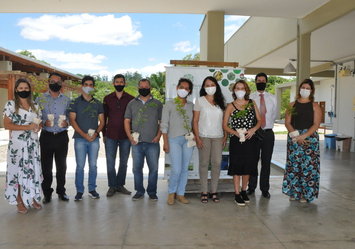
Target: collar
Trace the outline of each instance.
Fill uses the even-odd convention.
[[[80,97],[82,101],[89,102],[90,103],[95,101],[96,100],[93,96],[91,100],[87,101],[83,96],[82,94]]]
[[[50,93],[49,90],[43,94],[47,97],[49,97],[53,98]],[[63,94],[61,91],[58,96],[58,98],[63,96]]]

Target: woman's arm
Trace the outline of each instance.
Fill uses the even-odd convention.
[[[34,123],[32,123],[28,125],[18,125],[13,123],[10,118],[5,115],[4,116],[4,127],[5,129],[14,131],[19,130],[34,130],[38,129],[38,125],[37,125]]]
[[[285,126],[287,129],[289,133],[295,131],[294,127],[291,125],[291,121],[292,111],[291,111],[294,105],[294,102],[291,102],[288,107],[288,110],[286,110],[285,117]]]
[[[245,135],[246,140],[247,139],[250,139],[261,126],[261,117],[257,106],[254,100],[253,101],[253,105],[255,112],[255,114],[257,122],[255,126],[247,131]]]
[[[193,111],[193,130],[196,142],[198,148],[202,148],[203,146],[203,144],[201,138],[199,136],[199,129],[198,127],[200,115],[200,111]]]
[[[232,112],[233,106],[230,104],[228,104],[224,113],[223,120],[223,128],[225,132],[236,136],[239,137],[239,136],[238,132],[237,132],[229,127],[228,125],[230,116]]]

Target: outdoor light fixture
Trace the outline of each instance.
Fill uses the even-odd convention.
[[[283,71],[283,73],[290,74],[296,73],[296,69],[290,61],[285,67]]]

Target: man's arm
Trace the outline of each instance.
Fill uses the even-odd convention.
[[[127,118],[125,118],[124,121],[124,127],[126,134],[132,145],[136,145],[137,144],[136,140],[135,142],[131,134],[131,120]]]
[[[85,139],[90,142],[93,141],[91,137],[86,133],[83,132],[76,121],[76,113],[74,112],[70,112],[69,114],[70,122],[75,131]]]

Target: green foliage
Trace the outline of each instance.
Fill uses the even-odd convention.
[[[96,81],[95,84],[95,91],[93,96],[100,101],[103,102],[104,97],[109,94],[115,90],[112,84],[108,82],[98,81]]]
[[[181,99],[177,97],[175,98],[174,99],[174,104],[175,102],[177,112],[179,113],[182,118],[184,122],[184,127],[187,131],[189,133],[191,132],[190,125],[189,126],[190,121],[188,116],[187,115],[186,110],[182,107],[184,107],[184,105]]]
[[[159,92],[161,96],[165,97],[165,88],[166,82],[165,84],[166,78],[166,73],[164,72],[159,72],[155,74],[151,74],[149,78],[151,83],[152,88],[154,88]]]
[[[41,60],[37,59],[33,54],[33,53],[27,50],[23,50],[17,53],[25,56],[26,56],[30,58],[38,61],[45,64],[50,65],[48,62]]]
[[[200,53],[197,53],[193,55],[191,54],[187,54],[189,55],[184,56],[182,60],[198,60],[199,62],[200,58]]]
[[[285,118],[285,113],[289,111],[290,95],[290,88],[289,88],[282,90],[281,99],[281,103],[280,118],[283,119]]]

